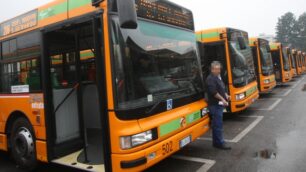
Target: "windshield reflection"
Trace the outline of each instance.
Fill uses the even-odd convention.
[[[271,75],[273,72],[273,63],[271,53],[267,51],[268,42],[266,41],[261,41],[260,44],[261,60],[262,75],[263,74],[265,76]]]
[[[232,70],[233,82],[234,86],[239,87],[245,86],[249,83],[256,80],[254,65],[253,57],[251,49],[248,45],[247,42],[248,38],[246,35],[241,32],[232,32],[230,36],[229,47],[230,45],[231,60]],[[246,48],[241,50],[237,38],[243,36],[246,43]]]
[[[116,79],[116,88],[118,100],[118,109],[127,109],[150,106],[162,101],[190,96],[204,90],[201,80],[201,75],[197,52],[195,37],[193,32],[186,31],[167,26],[139,20],[137,29],[119,29],[118,18],[113,18],[113,34],[112,32],[115,59]]]

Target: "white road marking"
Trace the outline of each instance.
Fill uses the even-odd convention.
[[[225,139],[226,142],[233,143],[237,143],[244,137],[253,129],[254,129],[257,124],[265,117],[263,116],[240,116],[238,117],[247,118],[258,118],[253,122],[246,128],[241,132],[234,138],[231,140]],[[212,139],[210,138],[205,138],[201,137],[197,139],[200,140],[212,141]]]
[[[259,99],[258,101],[269,100],[276,100],[274,103],[267,108],[254,108],[250,107],[251,110],[266,111],[271,111],[283,100],[280,98],[267,98],[263,99]]]
[[[296,83],[292,86],[292,88],[296,88],[304,79],[304,77],[302,78]]]
[[[292,91],[292,89],[290,89],[287,91],[282,95],[280,96],[284,97],[288,96]]]
[[[174,156],[171,156],[171,158],[176,159],[195,162],[202,163],[204,163],[204,165],[199,168],[196,172],[206,172],[217,162],[214,160],[205,159],[201,158],[191,157],[176,155],[172,155]]]
[[[245,136],[253,129],[254,129],[257,124],[265,117],[263,116],[250,116],[250,117],[257,118],[254,122],[250,124],[247,128],[237,135],[232,141],[233,143],[237,143]],[[249,116],[241,116],[243,117],[247,117]]]

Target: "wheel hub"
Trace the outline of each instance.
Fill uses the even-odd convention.
[[[15,138],[16,151],[20,156],[25,158],[31,156],[33,154],[34,150],[34,143],[33,138],[31,133],[28,129],[24,128],[21,128]]]

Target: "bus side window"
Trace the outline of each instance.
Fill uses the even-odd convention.
[[[1,62],[1,93],[12,93],[11,86],[29,86],[29,92],[37,92],[41,91],[40,65],[39,61],[40,53],[40,32],[36,31],[34,32],[28,33],[18,37],[12,39],[2,43],[1,50],[1,60],[6,60]],[[22,93],[23,93],[28,91],[24,89]]]

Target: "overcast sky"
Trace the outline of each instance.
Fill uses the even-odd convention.
[[[261,33],[274,34],[278,17],[289,11],[293,12],[295,15],[299,15],[306,11],[306,0],[236,0],[170,0],[175,2],[192,10],[194,13],[197,30],[214,27],[228,26],[248,31],[251,36],[256,36]],[[6,1],[0,7],[0,21],[8,19],[19,14],[23,13],[52,0],[24,0]]]

